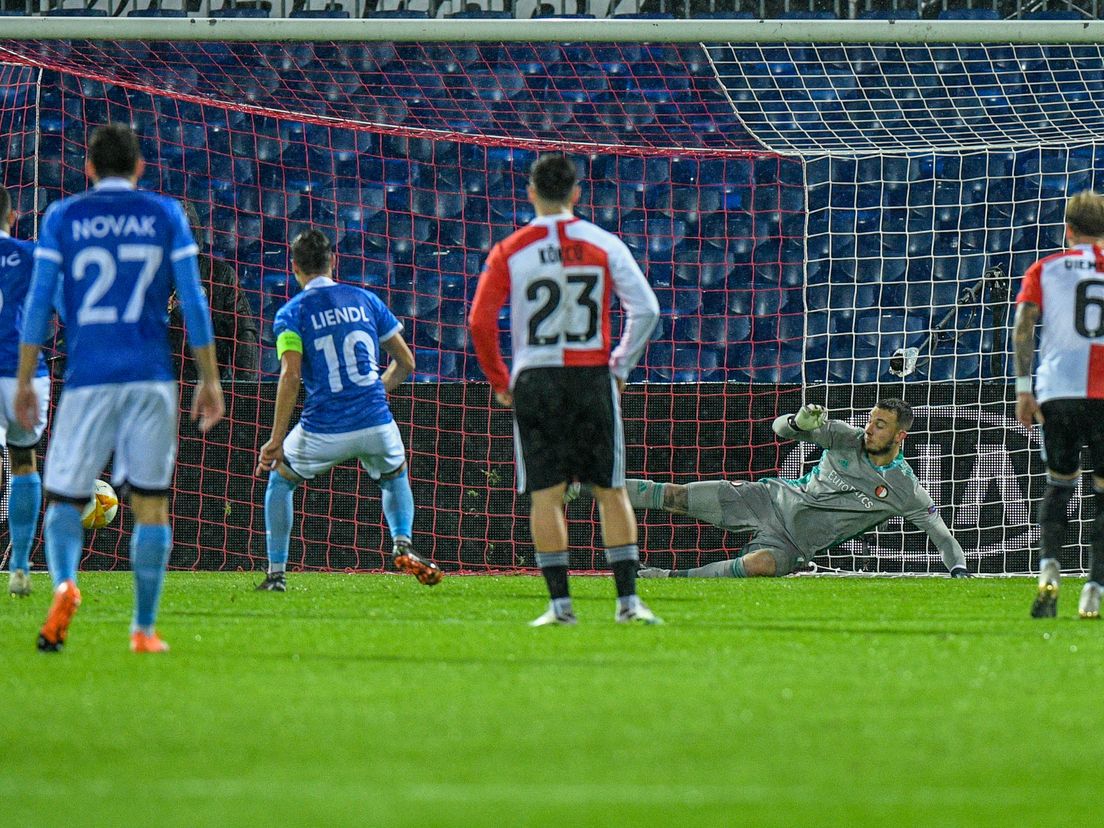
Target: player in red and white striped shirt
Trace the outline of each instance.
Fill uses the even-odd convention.
[[[1032,617],[1052,617],[1056,615],[1060,568],[1059,559],[1068,524],[1067,509],[1079,476],[1082,445],[1088,444],[1092,458],[1096,514],[1092,535],[1092,569],[1080,598],[1079,613],[1082,618],[1099,618],[1101,597],[1104,592],[1104,247],[1104,198],[1088,190],[1071,197],[1066,208],[1066,234],[1070,249],[1039,260],[1026,271],[1018,297],[1014,329],[1018,420],[1029,429],[1036,420],[1041,423],[1048,482],[1038,513],[1041,535],[1039,590],[1031,610]],[[1034,360],[1035,324],[1043,316],[1037,383],[1033,394],[1031,374]]]
[[[598,501],[607,560],[613,570],[618,596],[617,622],[659,623],[635,593],[638,526],[624,487],[624,440],[619,397],[628,375],[641,356],[658,319],[659,307],[653,292],[622,240],[571,213],[580,195],[574,164],[562,155],[544,155],[533,164],[528,192],[538,216],[492,249],[478,285],[470,315],[473,344],[481,366],[500,404],[513,407],[518,490],[531,492],[531,531],[538,561],[553,600],[547,612],[531,623],[535,626],[576,623],[568,588],[568,535],[562,497],[568,482],[590,483]],[[506,300],[510,301],[512,370],[508,372],[498,342],[498,315]],[[620,342],[614,347],[611,334],[611,301],[616,294],[625,317]]]

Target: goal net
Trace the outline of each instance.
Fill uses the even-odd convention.
[[[620,234],[633,250],[658,294],[664,318],[624,397],[629,475],[681,482],[711,478],[799,477],[817,458],[810,446],[776,441],[769,422],[805,400],[828,403],[833,416],[860,423],[877,397],[905,396],[919,414],[905,454],[980,572],[1021,572],[1034,565],[1034,505],[1044,485],[1036,438],[1011,419],[1008,309],[1021,272],[1039,255],[1059,248],[1066,195],[1094,185],[1102,163],[1099,46],[619,43],[561,42],[223,42],[31,39],[0,41],[0,178],[18,205],[16,235],[31,237],[47,203],[87,187],[82,170],[88,133],[107,119],[135,125],[148,164],[142,186],[186,200],[195,208],[204,248],[235,273],[240,300],[213,298],[229,406],[229,420],[204,439],[185,424],[172,503],[175,567],[256,569],[264,559],[263,481],[252,475],[257,449],[266,438],[278,370],[270,327],[276,311],[295,292],[287,246],[299,229],[318,226],[338,244],[337,278],[375,289],[401,319],[418,362],[415,376],[391,400],[407,445],[417,508],[415,544],[446,570],[508,570],[532,563],[526,499],[515,496],[510,412],[495,406],[468,342],[464,316],[487,250],[533,214],[524,196],[528,167],[539,151],[566,151],[578,164],[585,189],[579,213]],[[308,569],[369,570],[385,567],[390,553],[374,483],[351,465],[299,488],[290,564]],[[925,538],[897,521],[822,554],[816,563],[845,571],[942,572],[942,562]],[[735,554],[746,538],[656,512],[641,514],[642,555],[652,565],[689,567]],[[573,568],[604,567],[593,504],[585,498],[570,506]],[[84,566],[125,566],[128,512],[119,525],[98,532]],[[1080,496],[1073,501],[1070,545],[1082,542]],[[246,353],[254,329],[259,340],[255,368]]]

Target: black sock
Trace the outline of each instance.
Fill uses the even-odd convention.
[[[568,566],[546,566],[541,569],[549,591],[552,600],[569,597],[568,574]]]
[[[544,577],[552,600],[560,599],[569,597],[568,576],[569,553],[564,549],[563,551],[547,553],[537,552],[535,556],[536,562]]]
[[[613,573],[618,598],[635,595],[635,585],[637,569],[637,560],[620,560],[610,564]]]
[[[1074,481],[1059,481],[1049,480],[1040,503],[1037,520],[1041,527],[1040,558],[1052,558],[1061,563],[1063,557],[1062,552],[1068,525],[1067,508],[1074,491]]]
[[[674,578],[684,578],[688,577],[689,569],[672,569],[669,573],[669,577]]]

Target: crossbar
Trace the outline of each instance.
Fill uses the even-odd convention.
[[[951,43],[1087,44],[1104,42],[1104,21],[977,21],[734,20],[560,19],[514,20],[488,19],[439,20],[372,18],[362,19],[106,18],[40,17],[0,17],[0,40],[288,41],[419,42],[649,42],[764,43]]]

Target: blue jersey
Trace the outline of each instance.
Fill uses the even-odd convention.
[[[66,387],[115,383],[174,380],[168,333],[168,300],[175,285],[193,349],[212,342],[210,316],[199,280],[196,245],[180,204],[171,198],[139,190],[121,178],[104,179],[91,191],[53,203],[46,212],[35,253],[36,265],[27,307],[24,342],[42,344],[49,310],[48,303],[60,279],[67,356]]]
[[[15,377],[19,360],[19,346],[23,324],[23,307],[30,286],[34,257],[34,242],[13,239],[6,233],[0,231],[0,377]],[[45,359],[40,354],[37,375],[41,376],[47,373]]]
[[[337,283],[327,277],[317,277],[277,313],[274,325],[278,356],[289,350],[302,352],[302,378],[307,394],[300,422],[304,430],[313,433],[345,433],[388,423],[393,420],[379,372],[379,342],[401,332],[402,325],[378,297],[363,288]]]

